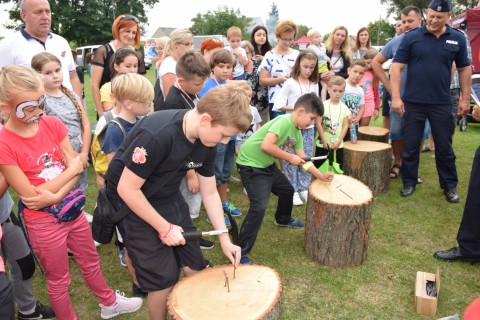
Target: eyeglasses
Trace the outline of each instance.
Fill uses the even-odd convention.
[[[43,111],[45,107],[46,95],[47,94],[42,94],[37,100],[33,100],[27,101],[21,103],[16,106],[16,116],[21,119],[25,117],[26,116],[23,110],[26,108],[31,107],[37,107],[41,110]]]
[[[135,23],[139,24],[139,21],[135,16],[131,15],[123,15],[122,18],[127,21],[132,21],[132,19]]]

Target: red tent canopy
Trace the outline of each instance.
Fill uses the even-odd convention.
[[[467,27],[466,32],[470,40],[472,53],[472,64],[474,72],[480,72],[480,5],[463,13],[453,18],[452,19],[452,26],[455,28],[459,28],[461,23],[466,20],[467,22]]]
[[[310,44],[310,40],[305,36],[307,35],[302,35],[302,37],[301,37],[292,44],[297,46],[301,44],[308,45]]]

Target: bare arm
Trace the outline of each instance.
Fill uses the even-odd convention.
[[[162,82],[164,97],[167,97],[169,91],[172,86],[176,81],[177,80],[177,76],[175,74],[171,73],[167,73],[162,76]]]
[[[471,66],[466,66],[468,67],[458,68],[460,88],[461,88],[461,96],[464,98],[459,101],[458,112],[459,115],[464,115],[468,113],[469,109],[469,105],[471,89],[471,75],[472,73]]]
[[[95,106],[95,108],[97,112],[99,117],[101,117],[104,111],[101,101],[100,88],[100,84],[104,68],[100,66],[92,64],[91,69],[91,87],[92,95]]]
[[[397,113],[398,113],[402,116],[404,112],[404,105],[401,99],[400,94],[400,89],[402,80],[401,71],[405,68],[405,64],[394,62],[390,69],[390,74],[391,76],[390,81],[392,97],[392,110]]]
[[[259,84],[262,86],[268,86],[266,87],[274,86],[278,84],[283,83],[288,79],[288,77],[284,75],[285,76],[274,78],[270,77],[270,72],[262,69],[260,72],[259,77]]]
[[[371,63],[371,66],[375,76],[376,76],[379,81],[383,83],[386,89],[391,93],[391,91],[390,82],[385,73],[382,66],[387,60],[387,58],[380,53],[375,56],[375,57]]]
[[[261,144],[260,149],[264,152],[276,158],[285,160],[296,166],[305,162],[298,156],[282,150],[275,144],[278,140],[278,136],[272,132],[268,132]]]
[[[80,155],[84,168],[88,167],[89,165],[88,161],[88,157],[90,150],[90,145],[92,136],[90,123],[87,116],[85,109],[82,113],[82,120],[81,118],[83,130],[82,133],[82,146],[80,151]]]

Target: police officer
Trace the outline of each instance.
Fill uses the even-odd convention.
[[[448,250],[435,252],[434,256],[438,259],[449,261],[467,261],[480,262],[480,221],[479,217],[480,211],[480,197],[478,196],[480,193],[480,146],[476,152],[473,163],[468,191],[462,220],[458,231],[457,238],[458,246],[452,248]],[[472,114],[475,120],[480,121],[480,108],[476,106]]]
[[[392,109],[403,117],[402,131],[404,135],[404,145],[402,155],[403,160],[401,173],[403,182],[403,187],[400,192],[401,196],[408,197],[413,193],[418,182],[419,151],[426,118],[429,120],[435,142],[435,157],[440,186],[444,191],[447,201],[452,203],[459,202],[459,196],[456,190],[458,181],[455,162],[455,156],[452,146],[452,136],[456,125],[452,110],[452,102],[450,92],[450,82],[452,65],[454,61],[458,69],[462,97],[470,97],[471,69],[467,53],[466,38],[462,33],[450,27],[447,23],[450,18],[450,1],[444,0],[432,0],[427,10],[426,25],[406,33],[395,55],[391,69]],[[400,87],[402,80],[401,71],[408,63],[405,92],[401,98],[400,94]],[[469,109],[469,98],[462,100],[459,104],[458,111],[459,115],[465,115]]]

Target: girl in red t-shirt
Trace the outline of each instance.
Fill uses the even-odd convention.
[[[133,312],[141,307],[143,301],[139,298],[126,298],[120,293],[109,288],[101,272],[99,256],[95,248],[89,224],[83,214],[68,222],[61,222],[45,209],[61,201],[75,185],[83,169],[81,158],[73,149],[68,138],[68,129],[57,117],[42,116],[45,102],[45,91],[40,77],[32,69],[16,66],[7,66],[0,70],[0,107],[5,114],[9,115],[4,127],[0,130],[0,170],[7,182],[19,196],[25,206],[23,213],[27,231],[32,248],[46,271],[49,299],[58,319],[77,319],[73,309],[68,291],[70,282],[67,246],[73,253],[88,286],[101,302],[101,317],[105,319],[122,313]]]

